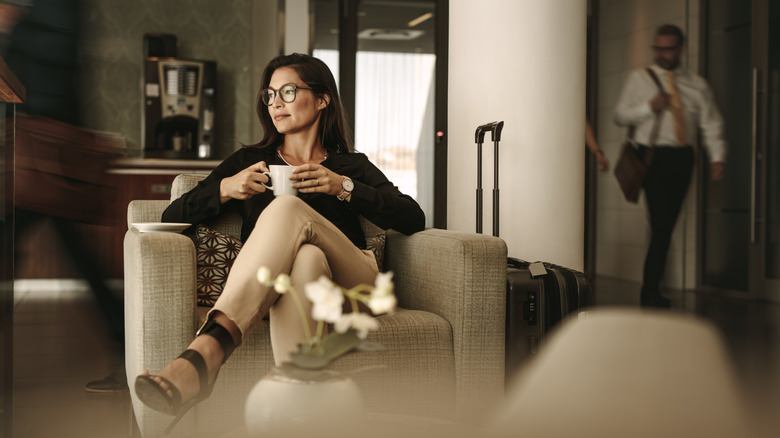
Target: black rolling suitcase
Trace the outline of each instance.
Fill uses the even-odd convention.
[[[581,272],[557,265],[539,262],[532,263],[509,258],[507,276],[506,333],[506,374],[509,378],[525,360],[534,354],[547,333],[565,317],[587,306],[590,299],[590,285],[585,275]]]
[[[507,261],[506,347],[506,375],[508,380],[523,362],[534,354],[547,333],[566,316],[590,304],[590,285],[585,275],[581,272],[550,263],[540,262],[531,263],[509,257]],[[482,233],[482,145],[486,133],[490,131],[494,144],[493,232],[497,238],[499,227],[499,190],[498,186],[499,144],[504,121],[486,124],[478,127],[475,134],[475,139],[478,148],[477,167],[478,165],[476,201],[477,206],[476,229],[477,233]]]

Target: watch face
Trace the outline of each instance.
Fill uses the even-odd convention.
[[[354,184],[352,180],[348,178],[345,178],[342,183],[342,188],[346,191],[350,192],[353,190],[354,186]]]

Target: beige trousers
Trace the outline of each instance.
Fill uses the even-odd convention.
[[[257,279],[257,270],[263,266],[269,268],[273,277],[281,273],[289,274],[294,288],[303,302],[311,331],[316,330],[316,324],[311,317],[311,302],[304,296],[304,285],[324,275],[340,286],[349,288],[362,283],[373,284],[378,272],[375,258],[371,251],[359,249],[333,224],[296,196],[281,196],[268,205],[258,219],[254,228],[238,255],[230,271],[223,290],[212,311],[219,311],[235,322],[244,338],[265,315],[270,313],[270,330],[274,358],[277,365],[287,360],[289,356],[305,338],[305,333],[294,299],[287,294],[280,295],[271,287],[261,286]]]

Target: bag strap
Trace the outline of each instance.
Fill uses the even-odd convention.
[[[647,166],[651,164],[654,153],[655,147],[655,143],[657,139],[660,126],[660,120],[661,114],[656,114],[654,123],[649,139],[649,151],[645,154],[644,161]],[[663,86],[655,72],[650,67],[646,67],[646,70],[658,88],[660,93],[665,93]]]
[[[656,114],[655,120],[649,139],[648,145],[649,149],[644,157],[644,161],[647,166],[651,164],[659,129],[660,121],[660,114]],[[649,75],[657,86],[660,93],[665,93],[663,86],[655,72],[649,67],[645,68]],[[630,125],[627,132],[627,140],[633,140],[635,132],[636,126]]]
[[[665,91],[658,77],[652,68],[646,66],[646,70],[653,80],[661,93],[665,93]]]

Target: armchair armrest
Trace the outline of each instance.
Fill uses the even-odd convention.
[[[129,203],[127,211],[127,218],[128,228],[131,223],[144,222],[160,222],[162,214],[165,209],[171,202],[167,200],[134,200]]]
[[[127,375],[135,409],[147,409],[137,398],[134,392],[134,378],[144,369],[158,371],[185,349],[193,337],[196,329],[196,259],[194,243],[187,236],[175,233],[141,233],[134,229],[126,231],[124,242],[125,297],[125,358]],[[147,419],[155,418],[154,414],[142,416]],[[159,415],[158,421],[165,420]]]
[[[387,235],[385,260],[387,269],[393,271],[399,305],[405,308],[429,311],[438,314],[449,322],[453,330],[456,382],[456,399],[463,402],[458,408],[458,414],[467,417],[481,417],[503,396],[504,378],[506,283],[506,265],[507,249],[504,241],[495,237],[478,234],[436,229],[427,229],[409,236],[390,230]]]

